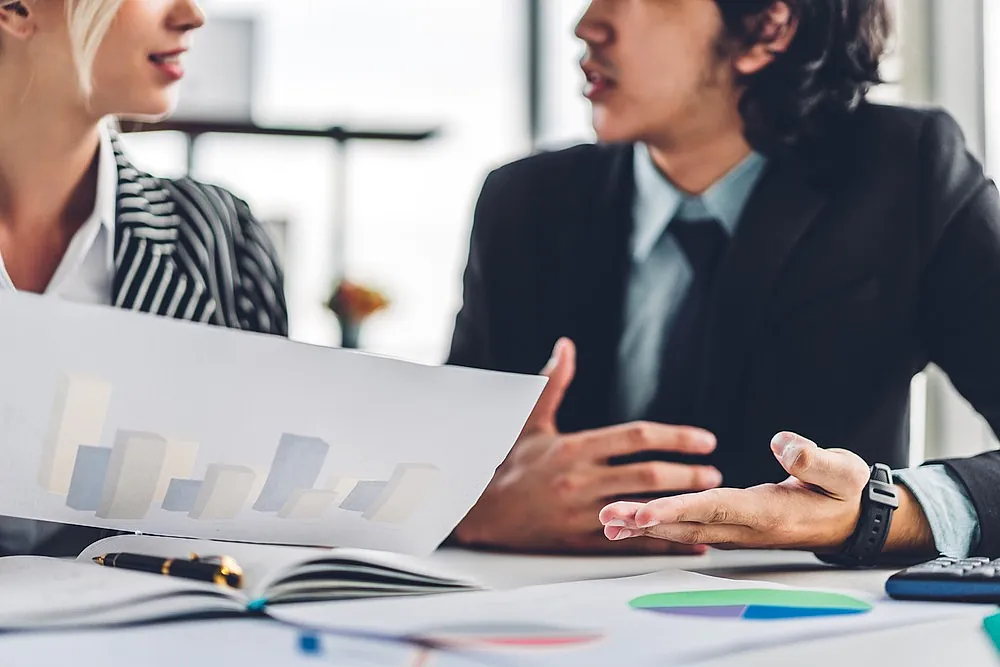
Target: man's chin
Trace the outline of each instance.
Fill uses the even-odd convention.
[[[621,124],[611,122],[607,119],[602,120],[595,116],[593,127],[598,143],[630,143],[638,140],[640,134],[633,128],[627,127]]]

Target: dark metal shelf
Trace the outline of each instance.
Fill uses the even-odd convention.
[[[436,128],[413,131],[363,129],[352,129],[341,126],[318,128],[263,126],[248,122],[212,121],[169,120],[156,123],[147,123],[131,121],[122,121],[121,125],[123,132],[158,132],[171,131],[180,132],[192,137],[215,133],[314,138],[325,138],[340,142],[356,140],[410,142],[418,142],[435,137],[440,131]]]

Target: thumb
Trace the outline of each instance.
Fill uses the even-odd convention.
[[[524,430],[529,431],[549,430],[555,432],[556,415],[565,395],[567,389],[571,383],[575,374],[575,362],[576,358],[575,347],[572,341],[566,338],[560,338],[555,345],[552,356],[540,373],[548,378],[548,382],[542,392],[528,420]]]
[[[817,487],[836,497],[843,499],[855,497],[867,482],[869,472],[867,464],[857,455],[843,449],[824,449],[804,437],[788,432],[777,433],[771,442],[771,449],[788,474],[807,484]]]

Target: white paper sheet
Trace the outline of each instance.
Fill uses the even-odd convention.
[[[899,602],[852,591],[839,591],[872,606],[870,611],[853,615],[777,620],[759,620],[673,615],[632,608],[629,602],[646,595],[669,592],[735,589],[796,589],[760,582],[731,580],[680,571],[670,571],[631,578],[539,586],[510,591],[457,593],[420,599],[303,604],[271,607],[271,615],[300,625],[384,632],[464,641],[497,658],[515,658],[515,664],[558,666],[627,664],[632,665],[681,665],[739,653],[747,650],[820,638],[921,624],[962,616],[985,617],[995,609],[991,606]],[[524,641],[521,646],[501,646],[496,640]]]
[[[472,506],[511,447],[544,386],[545,378],[422,365],[354,351],[320,348],[283,339],[93,306],[78,305],[28,294],[0,292],[0,448],[0,514],[131,531],[212,539],[369,548],[425,555],[434,549]]]
[[[331,635],[319,635],[265,622],[248,620],[189,623],[108,631],[14,635],[0,637],[0,656],[5,667],[34,667],[40,665],[71,665],[75,667],[175,667],[179,665],[202,667],[271,665],[285,667],[487,667],[494,663],[470,660],[456,653],[427,655],[420,649],[400,644]]]

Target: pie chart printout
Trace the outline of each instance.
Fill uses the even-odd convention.
[[[775,589],[732,589],[691,591],[645,595],[631,600],[629,604],[634,609],[670,615],[696,618],[737,619],[752,621],[783,620],[861,614],[871,612],[872,606],[866,602],[846,595],[834,593]]]

